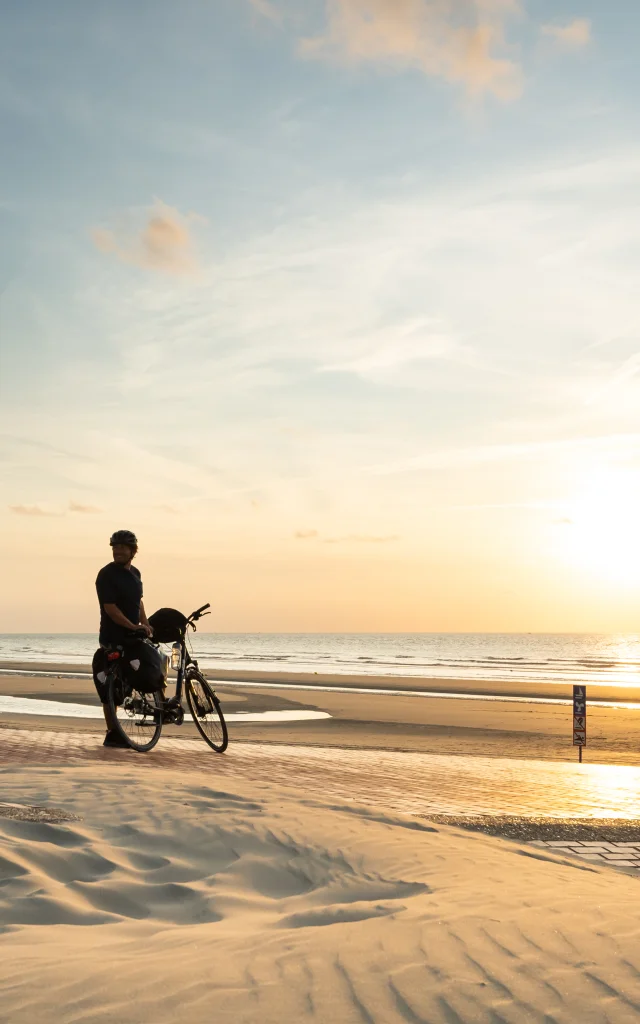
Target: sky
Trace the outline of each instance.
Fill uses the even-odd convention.
[[[185,611],[212,602],[211,631],[568,631],[637,632],[640,628],[640,259],[639,8],[623,0],[184,0],[1,3],[3,27],[0,43],[0,410],[0,632],[95,631],[95,574],[110,558],[108,536],[121,527],[138,533],[147,612],[167,604]]]

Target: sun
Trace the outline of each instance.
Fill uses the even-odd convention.
[[[563,532],[565,553],[571,563],[604,581],[626,586],[636,584],[640,587],[640,473],[634,471],[612,470],[599,470],[591,475],[581,492],[567,509],[566,528]]]

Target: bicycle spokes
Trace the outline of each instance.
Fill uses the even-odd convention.
[[[219,753],[225,752],[228,742],[228,737],[226,725],[218,699],[207,680],[197,671],[193,671],[186,680],[186,692],[187,700],[193,721],[201,735],[212,749]]]

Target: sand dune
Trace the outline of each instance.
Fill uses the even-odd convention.
[[[632,1022],[640,1015],[640,928],[635,910],[639,882],[632,877],[497,840],[321,797],[301,799],[294,790],[225,779],[222,788],[196,775],[137,776],[128,769],[111,768],[99,775],[92,769],[6,771],[1,775],[0,798],[23,804],[57,804],[81,819],[57,824],[0,817],[0,1020],[17,1024],[60,1022],[261,1022],[427,1022],[431,1024],[525,1022]]]

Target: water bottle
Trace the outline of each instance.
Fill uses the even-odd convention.
[[[180,668],[181,662],[181,645],[178,641],[172,645],[171,660],[171,665],[172,669],[177,670]]]

